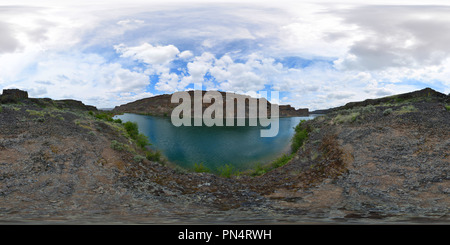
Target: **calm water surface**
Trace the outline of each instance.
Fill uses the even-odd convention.
[[[214,126],[190,127],[184,126],[176,127],[172,125],[170,118],[129,114],[127,113],[122,115],[118,115],[114,118],[120,118],[123,122],[130,121],[138,123],[140,132],[147,136],[152,144],[151,148],[161,151],[169,161],[188,169],[193,167],[195,163],[202,163],[207,167],[213,171],[226,164],[232,165],[235,169],[242,170],[248,169],[259,163],[264,164],[269,162],[282,154],[290,151],[290,141],[294,133],[294,127],[302,120],[313,119],[315,115],[307,117],[301,117],[279,118],[279,134],[275,137],[260,137],[260,130],[263,128],[259,126],[227,127],[229,126],[219,127]]]

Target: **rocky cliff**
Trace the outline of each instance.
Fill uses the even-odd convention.
[[[16,102],[23,99],[28,99],[28,93],[25,91],[24,91],[17,89],[4,89],[2,95],[0,95],[0,102],[3,103]]]
[[[113,111],[117,113],[128,113],[145,114],[159,116],[170,116],[173,109],[179,105],[179,103],[171,103],[171,99],[172,95],[165,94],[139,100],[115,107]],[[235,104],[234,117],[237,117],[237,112],[236,105],[238,100],[245,100],[245,117],[249,117],[249,101],[254,100],[259,101],[259,99],[251,98],[250,96],[235,94],[229,94],[224,92],[220,92],[222,96],[224,114],[226,113],[227,95],[231,95],[237,99],[233,100]],[[309,116],[308,109],[296,109],[288,105],[279,105],[279,117]],[[214,101],[210,103],[202,102],[202,109],[203,111],[211,105]],[[192,109],[194,102],[194,91],[188,91],[191,99]],[[268,115],[271,115],[270,102],[268,102],[267,107]],[[202,91],[202,97],[206,95],[206,91]]]

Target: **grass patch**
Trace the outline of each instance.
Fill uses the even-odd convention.
[[[83,123],[85,123],[90,124],[87,122],[83,122],[79,119],[77,119],[73,122],[78,126],[84,128],[91,131],[95,130],[90,126]],[[64,118],[63,119],[64,121]]]
[[[412,105],[406,105],[408,106],[403,106],[398,110],[395,111],[396,114],[403,114],[413,112],[419,111]]]
[[[358,121],[360,120],[358,119],[363,119],[368,115],[375,113],[377,109],[374,105],[368,105],[366,106],[361,107],[357,107],[350,109],[344,109],[337,112],[333,115],[337,115],[333,118],[334,123],[339,124],[348,123],[352,123]]]
[[[287,164],[295,155],[295,153],[290,153],[292,154],[284,154],[278,158],[274,160],[274,161],[267,165],[257,164],[254,168],[254,169],[249,172],[248,175],[253,176],[259,176],[264,174],[272,170],[283,166]]]
[[[346,115],[342,114],[339,114],[334,118],[334,122],[338,124],[348,123],[355,122],[357,119],[359,115],[360,117],[360,112],[353,112],[351,113]]]
[[[210,173],[211,171],[210,169],[203,165],[205,164],[201,163],[199,164],[195,163],[194,166],[193,171],[197,173]]]
[[[450,111],[450,105],[446,105],[444,106],[447,111]]]
[[[27,109],[26,112],[28,112],[30,116],[36,116],[43,117],[45,116],[45,112],[44,111],[40,111],[32,110]]]
[[[282,156],[278,158],[274,161],[270,165],[272,169],[278,168],[285,165],[287,163],[293,158],[294,154],[283,154]]]

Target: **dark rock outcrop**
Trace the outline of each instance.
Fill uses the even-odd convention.
[[[296,109],[293,107],[289,105],[280,105],[279,107],[280,117],[289,117],[304,116],[308,116],[309,114],[309,110],[308,108],[304,108]]]
[[[20,100],[24,99],[28,99],[28,93],[25,91],[17,89],[5,89],[4,88],[3,93],[0,97],[1,104],[2,103],[14,103]]]

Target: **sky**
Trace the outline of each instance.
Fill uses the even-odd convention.
[[[239,93],[254,96],[260,91],[278,91],[280,96],[275,103],[292,105],[297,108],[322,109],[343,105],[350,102],[408,92],[429,87],[445,94],[450,93],[450,5],[444,1],[311,1],[287,0],[265,1],[170,0],[160,1],[126,0],[92,1],[34,1],[24,0],[12,1],[0,0],[0,89],[15,88],[27,90],[31,98],[76,99],[99,108],[109,108],[147,97],[193,89],[195,83],[202,83],[204,89]]]

